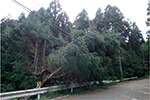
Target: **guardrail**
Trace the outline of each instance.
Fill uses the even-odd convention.
[[[80,84],[76,83],[68,85],[62,85],[47,87],[41,88],[31,89],[18,91],[10,92],[2,93],[0,94],[1,98],[1,100],[6,100],[11,99],[24,97],[36,95],[45,93],[49,91],[49,92],[53,92],[62,90],[71,89],[79,87],[81,87],[89,85],[93,85],[95,83],[93,82],[84,82]],[[100,84],[98,83],[100,82],[96,81],[97,84]]]
[[[10,92],[0,93],[1,99],[1,100],[5,100],[19,98],[31,96],[41,94],[48,92],[53,92],[62,90],[71,89],[71,92],[73,92],[73,88],[81,87],[85,86],[92,85],[95,83],[93,82],[84,82],[80,84],[78,83],[76,83],[68,85],[61,85],[48,87],[40,88],[32,89],[17,91]],[[109,80],[111,81],[107,81],[103,80],[102,82],[104,83],[119,82],[120,80],[113,81]],[[138,77],[131,77],[133,78],[128,78],[124,79],[125,81],[128,80],[134,79]],[[96,84],[99,84],[98,80],[97,82],[96,80]]]
[[[101,82],[105,83],[118,82],[122,81],[120,80],[114,80],[116,81],[111,80],[107,81],[109,80],[104,80]],[[138,77],[132,77],[130,78],[124,78],[123,81],[132,80],[132,79],[136,79]]]

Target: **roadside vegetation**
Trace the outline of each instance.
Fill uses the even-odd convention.
[[[1,88],[1,92],[5,92],[35,88],[38,81],[42,81],[42,87],[57,85],[67,84],[72,82],[77,83],[93,81],[97,81],[102,82],[102,80],[114,80],[132,77],[138,76],[136,77],[140,78],[149,75],[149,48],[150,30],[147,31],[147,40],[144,40],[141,32],[135,22],[131,22],[133,21],[126,19],[123,14],[118,7],[109,5],[106,7],[104,12],[101,11],[101,8],[98,9],[93,20],[89,20],[88,14],[85,9],[80,12],[73,23],[70,22],[67,13],[62,11],[61,5],[58,0],[53,0],[47,9],[42,8],[37,11],[32,11],[26,18],[24,13],[21,13],[17,20],[11,19],[4,19],[1,23]],[[73,93],[77,93],[83,89],[107,88],[112,84],[107,84],[99,86],[95,85],[90,87],[75,89]],[[49,98],[69,93],[64,92],[60,92],[47,94]]]
[[[61,91],[49,93],[49,92],[41,96],[40,100],[46,100],[58,97],[62,97],[62,99],[64,95],[65,96],[69,95],[67,96],[72,95],[78,95],[87,94],[87,93],[95,91],[98,92],[109,89],[109,88],[114,87],[121,84],[130,82],[131,81],[139,80],[149,78],[150,76],[146,76],[138,78],[137,78],[127,81],[114,82],[110,83],[98,84],[100,85],[96,84],[89,86],[77,88],[73,89],[73,93],[72,94],[70,89],[68,90]],[[37,96],[34,96],[35,99],[36,97],[36,99],[33,100],[37,100],[37,98]]]
[[[73,89],[73,93],[72,94],[70,89],[68,90],[61,91],[49,93],[45,93],[47,94],[41,96],[40,100],[45,100],[54,98],[59,97],[66,95],[80,95],[85,93],[86,95],[87,92],[91,92],[96,90],[100,91],[105,90],[109,88],[111,86],[117,85],[117,83],[106,83],[102,85],[95,85],[97,84],[90,86],[77,88]],[[33,100],[37,100],[37,96],[34,96],[35,99]]]

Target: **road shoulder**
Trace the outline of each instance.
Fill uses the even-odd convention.
[[[132,80],[119,83],[116,84],[118,85],[111,86],[107,89],[97,89],[93,91],[89,90],[85,91],[81,91],[79,95],[79,93],[77,94],[67,95],[55,98],[51,99],[48,100],[61,100],[59,99],[64,100],[70,100],[79,99],[84,98],[82,99],[87,98],[94,95],[98,94],[102,92],[105,92],[112,89],[121,87],[130,83],[135,82],[141,80],[147,80],[148,79],[149,81],[150,78],[144,78],[146,79]]]

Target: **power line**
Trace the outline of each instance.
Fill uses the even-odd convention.
[[[30,0],[33,1],[33,3],[35,3],[37,6],[42,7],[43,6],[43,8],[47,6],[43,5],[43,3],[40,2],[39,3],[36,3],[34,0]],[[48,12],[46,12],[46,10],[44,10],[45,13],[48,13]],[[49,14],[46,15],[51,16]],[[42,5],[42,6],[39,5]],[[40,4],[39,4],[40,3]]]
[[[69,35],[70,35],[70,34],[57,26],[55,24],[51,25],[51,23],[40,15],[35,12],[34,12],[22,4],[15,0],[12,0],[12,1],[22,8],[29,12],[29,13],[32,12],[35,16],[36,17],[45,22],[46,22],[46,24],[50,25],[50,26],[59,30]]]
[[[30,0],[39,7],[46,7],[46,5],[45,5],[39,1],[37,0],[36,1],[34,0]],[[37,2],[38,1],[38,4]]]
[[[86,0],[89,5],[91,6],[94,11],[96,11],[94,7],[90,4],[88,0]]]
[[[46,5],[42,3],[38,0],[35,1],[38,1],[38,4],[43,5],[41,6],[46,7]],[[33,0],[33,1],[34,1],[34,0]]]
[[[57,26],[55,24],[51,25],[51,23],[40,15],[35,12],[34,12],[22,4],[15,0],[12,0],[12,1],[22,8],[29,12],[32,12],[35,16],[36,14],[36,17],[40,19],[41,20],[42,20],[52,27],[57,29],[69,35],[70,35],[70,34]],[[89,4],[88,0],[86,0],[88,2]],[[133,41],[132,38],[131,40]],[[136,43],[135,41],[134,43]]]
[[[38,6],[41,7],[40,5],[33,0],[30,0]]]

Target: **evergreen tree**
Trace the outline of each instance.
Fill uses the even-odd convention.
[[[101,34],[104,30],[104,24],[103,19],[104,21],[104,17],[103,13],[102,13],[100,8],[99,8],[96,13],[95,20],[94,18],[94,23],[96,27],[96,30],[100,32]]]
[[[139,49],[141,44],[144,43],[144,40],[140,30],[139,29],[136,24],[137,23],[133,23],[132,27],[131,28],[131,32],[129,36],[129,45],[132,49],[138,53]]]
[[[23,21],[21,20],[25,19],[25,13],[21,13],[21,14],[18,19],[20,20],[18,21]]]
[[[29,14],[27,19],[23,13],[20,15],[18,20],[6,20],[1,23],[2,35],[2,68],[2,82],[1,84],[2,88],[2,92],[30,88],[34,88],[36,84],[27,85],[38,81],[42,81],[42,86],[48,86],[58,84],[70,83],[71,81],[76,82],[94,81],[98,81],[102,82],[103,79],[109,79],[114,80],[122,78],[136,76],[141,77],[148,74],[149,52],[149,42],[144,42],[141,32],[136,24],[125,21],[122,12],[115,6],[113,7],[109,5],[106,8],[104,13],[102,13],[100,7],[98,10],[94,19],[90,21],[87,13],[84,9],[76,18],[73,24],[69,21],[68,15],[64,12],[63,12],[58,0],[54,0],[46,10],[42,8],[37,11],[34,11]],[[34,16],[36,12],[38,16]],[[40,15],[43,18],[39,18]],[[149,30],[148,32],[147,32],[149,37]],[[26,81],[21,81],[24,79]]]
[[[147,9],[148,13],[147,11],[147,16],[150,16],[150,0],[148,3],[148,7]],[[147,26],[150,26],[150,17],[148,17],[146,23]]]
[[[71,39],[70,33],[71,33],[72,23],[69,21],[69,18],[68,15],[66,14],[66,12],[62,12],[61,14],[60,13],[58,17],[59,27],[64,30],[65,32],[62,32],[62,36],[64,38],[68,37],[68,39]],[[66,33],[66,32],[68,32]],[[68,34],[67,34],[68,33]]]
[[[18,37],[15,36],[20,34],[17,34],[19,33],[14,34],[14,29],[18,26],[18,22],[15,20],[7,20],[7,21],[1,24],[2,30],[2,35],[1,33],[2,41],[1,51],[2,57],[1,76],[2,77],[1,80],[2,80],[1,84],[2,88],[2,92],[10,91],[15,90],[26,89],[30,88],[34,88],[36,84],[30,84],[32,83],[37,80],[32,76],[30,74],[26,67],[26,63],[23,55],[18,48],[22,48],[22,45],[19,40],[18,42]],[[23,80],[25,81],[22,81]],[[26,82],[27,81],[29,82]]]
[[[58,18],[59,15],[62,11],[61,4],[60,6],[59,0],[55,0],[53,1],[52,1],[46,11],[48,12],[46,13],[50,16],[51,20],[51,24],[57,26],[55,27],[59,27],[59,23],[57,18]],[[57,37],[58,37],[58,36],[60,32],[57,28],[51,28],[52,31],[54,36]]]
[[[150,37],[150,31],[149,29],[146,33],[147,35],[147,39],[149,39]]]
[[[89,19],[88,14],[84,8],[82,11],[82,12],[77,15],[76,19],[73,24],[73,27],[76,29],[80,30],[80,29],[86,32],[88,31],[89,25]]]
[[[107,30],[112,30],[113,29],[119,32],[120,33],[121,33],[122,19],[124,18],[122,13],[116,6],[112,7],[113,6],[108,5],[105,10],[104,15],[104,29]]]

